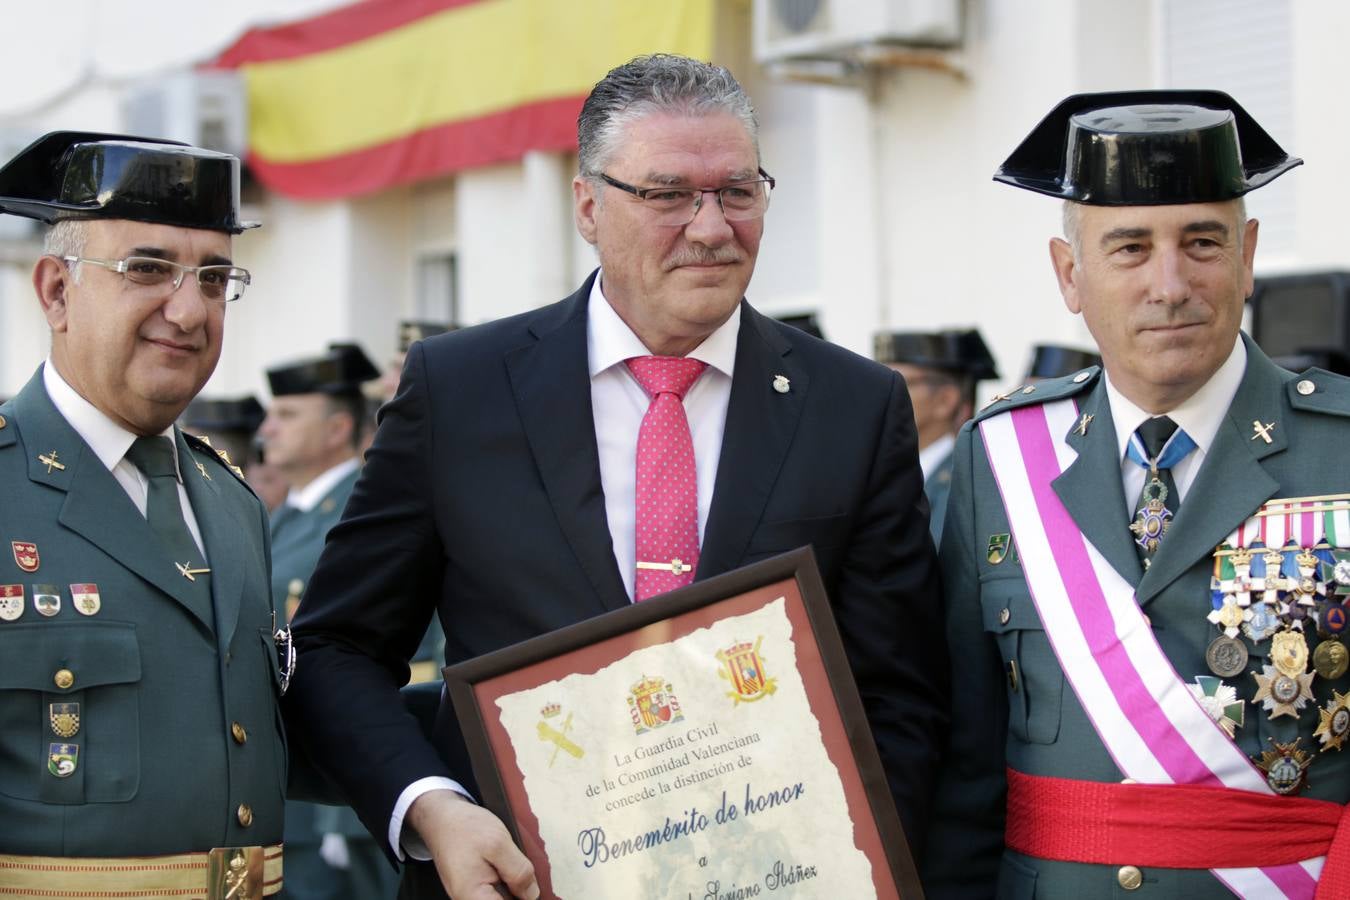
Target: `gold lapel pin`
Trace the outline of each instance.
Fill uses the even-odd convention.
[[[1086,435],[1088,427],[1094,418],[1094,415],[1085,413],[1081,417],[1075,429],[1078,434],[1082,436]]]
[[[209,481],[212,480],[205,467],[200,461],[194,460],[195,465],[202,477]]]
[[[65,470],[66,466],[62,463],[58,461],[58,454],[54,449],[45,455],[39,454],[38,458],[39,462],[47,466],[47,473],[50,475],[53,469],[60,470]]]
[[[1254,420],[1253,425],[1254,433],[1251,440],[1255,441],[1259,438],[1263,440],[1266,444],[1271,444],[1272,440],[1270,433],[1277,424],[1273,422],[1264,424],[1259,420]]]

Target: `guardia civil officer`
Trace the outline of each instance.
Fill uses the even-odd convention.
[[[951,478],[952,454],[958,430],[974,414],[976,382],[999,377],[994,360],[977,329],[929,332],[885,332],[874,335],[874,358],[904,375],[913,405],[919,444],[919,461],[924,474],[924,491],[931,507],[930,530],[935,543],[940,539]]]
[[[173,426],[211,374],[221,353],[227,304],[240,298],[251,276],[232,259],[232,236],[252,225],[239,219],[239,161],[232,156],[141,137],[62,132],[40,138],[0,170],[0,210],[51,224],[31,278],[51,333],[51,354],[16,398],[0,407],[0,718],[0,890],[5,897],[147,896],[256,897],[280,890],[282,816],[287,763],[277,703],[289,673],[281,668],[270,599],[267,518],[262,504],[210,447]]]
[[[329,529],[338,521],[359,475],[359,452],[366,430],[366,400],[361,385],[380,376],[377,368],[357,345],[340,343],[322,355],[281,364],[266,371],[273,399],[259,430],[267,462],[281,474],[288,487],[287,499],[272,513],[273,598],[288,620],[293,616],[321,552]],[[287,803],[285,835],[289,878],[283,895],[292,900],[376,900],[393,897],[396,887],[395,871],[350,809],[293,800]]]
[[[1251,294],[1259,224],[1246,216],[1242,197],[1298,164],[1229,95],[1213,91],[1146,91],[1071,96],[1052,111],[1003,165],[995,179],[1064,200],[1065,237],[1050,240],[1050,258],[1067,308],[1083,317],[1101,352],[1104,366],[1009,393],[984,409],[958,440],[941,557],[953,660],[954,731],[939,785],[938,820],[926,866],[928,896],[1073,898],[1133,895],[1175,898],[1350,896],[1345,845],[1333,837],[1350,792],[1350,682],[1343,638],[1350,573],[1344,448],[1350,440],[1350,381],[1319,369],[1281,370],[1240,330],[1244,299]]]

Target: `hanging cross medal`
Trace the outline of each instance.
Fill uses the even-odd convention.
[[[1157,550],[1161,537],[1168,531],[1173,514],[1164,506],[1169,491],[1159,477],[1155,459],[1150,466],[1148,483],[1144,486],[1142,498],[1145,502],[1138,511],[1135,520],[1129,527],[1136,537],[1136,542],[1149,554]]]

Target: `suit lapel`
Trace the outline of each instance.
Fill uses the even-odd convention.
[[[66,493],[58,518],[61,524],[77,533],[118,562],[175,599],[209,631],[213,624],[195,604],[183,578],[174,569],[172,560],[161,559],[155,554],[156,540],[147,523],[119,483],[52,404],[42,384],[40,371],[15,400],[16,411],[30,454],[28,474],[30,479]],[[38,454],[49,455],[54,450],[64,468],[50,467],[38,459]]]
[[[606,514],[592,408],[587,349],[587,303],[595,274],[574,295],[548,312],[532,327],[536,342],[509,352],[505,361],[523,427],[550,502],[562,530],[604,609],[617,609],[630,605],[615,559]]]
[[[240,535],[247,533],[248,523],[244,522],[233,512],[222,513],[221,508],[232,509],[232,504],[225,503],[217,484],[198,468],[197,458],[180,433],[176,432],[181,474],[205,546],[209,566],[215,617],[215,627],[220,648],[229,647],[238,620],[243,586],[244,556]]]
[[[1264,470],[1261,460],[1286,448],[1287,441],[1281,420],[1285,412],[1280,372],[1251,342],[1247,342],[1247,368],[1239,388],[1210,449],[1150,567],[1139,585],[1138,602],[1146,604],[1199,560],[1208,557],[1232,531],[1278,491],[1279,483]],[[1277,422],[1269,444],[1254,438],[1252,422]]]
[[[775,484],[800,419],[809,387],[809,374],[797,366],[790,355],[790,345],[743,300],[733,378],[719,463],[696,575],[699,579],[728,571],[739,565]],[[773,389],[777,376],[785,376],[790,386],[784,394]]]
[[[1086,397],[1079,410],[1080,414],[1093,416],[1083,435],[1076,426],[1064,439],[1078,454],[1074,462],[1052,482],[1053,489],[1083,534],[1118,573],[1135,587],[1140,583],[1142,570],[1128,526],[1127,505],[1119,475],[1121,464],[1104,378],[1099,378],[1093,392]]]

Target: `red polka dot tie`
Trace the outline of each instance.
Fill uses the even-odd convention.
[[[639,601],[691,584],[698,561],[698,519],[696,466],[690,429],[683,405],[683,396],[706,368],[706,363],[690,358],[649,356],[626,360],[629,370],[652,398],[639,430],[636,461],[636,579],[635,600]]]

